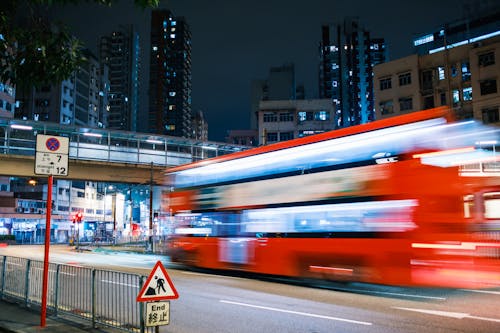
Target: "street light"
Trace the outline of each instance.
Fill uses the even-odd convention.
[[[106,223],[106,206],[107,194],[107,190],[111,190],[110,191],[114,190],[114,187],[112,185],[108,185],[104,184],[104,188],[103,207],[103,216],[104,230],[107,230]],[[114,223],[113,232],[113,240],[116,236],[116,225],[115,214],[113,214],[113,225]],[[111,210],[114,212],[114,209]]]

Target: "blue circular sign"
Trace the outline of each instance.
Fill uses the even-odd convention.
[[[52,137],[46,140],[46,148],[51,151],[57,151],[60,147],[60,143],[58,139],[53,137]]]

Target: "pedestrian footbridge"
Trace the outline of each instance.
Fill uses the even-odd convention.
[[[34,169],[36,146],[36,136],[40,134],[69,137],[69,164],[68,179],[126,183],[147,183],[152,181],[157,184],[161,184],[164,172],[166,168],[247,149],[250,147],[223,143],[202,141],[176,137],[123,131],[72,126],[53,123],[25,121],[10,119],[0,119],[0,175],[24,177],[35,177]]]

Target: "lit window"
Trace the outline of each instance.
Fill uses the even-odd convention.
[[[452,96],[453,104],[456,105],[458,104],[460,100],[459,91],[458,89],[453,89],[452,94]]]
[[[467,88],[463,88],[463,100],[466,101],[471,101],[472,99],[472,87],[465,87]]]
[[[456,66],[451,66],[451,77],[456,77],[458,75],[458,71]]]
[[[445,72],[444,67],[440,66],[438,68],[438,76],[439,80],[444,80],[445,78]]]
[[[468,61],[463,61],[462,64],[461,68],[462,74],[462,81],[470,81],[471,75],[470,69],[470,65]]]
[[[169,91],[169,96],[173,97],[176,96],[176,92],[175,91],[171,91],[170,93]]]
[[[386,115],[391,114],[394,112],[393,107],[393,101],[391,100],[387,100],[389,101],[380,102],[379,106],[381,114],[382,115]]]
[[[322,121],[326,121],[330,119],[330,115],[329,112],[325,111],[319,111],[314,113],[316,114],[314,116],[316,121],[317,120]]]

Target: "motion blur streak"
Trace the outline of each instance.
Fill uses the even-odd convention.
[[[453,122],[448,108],[437,108],[252,149],[166,170],[166,184],[169,188],[164,194],[162,210],[170,215],[170,227],[174,232],[169,250],[172,260],[189,265],[207,268],[246,271],[273,275],[397,285],[458,287],[467,288],[500,286],[500,157],[496,146],[500,139],[500,129],[487,127],[474,121]]]

